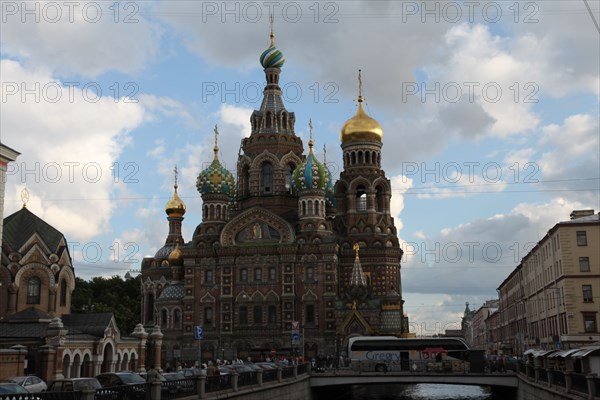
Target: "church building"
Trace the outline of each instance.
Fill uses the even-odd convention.
[[[155,255],[142,260],[142,321],[145,326],[159,325],[163,334],[162,361],[167,362],[226,359],[251,357],[256,360],[272,354],[303,356],[307,358],[342,354],[348,338],[357,335],[404,335],[409,329],[403,313],[400,266],[402,253],[390,209],[391,185],[381,167],[383,130],[378,122],[365,113],[359,79],[358,111],[341,127],[340,141],[343,152],[343,167],[338,180],[334,182],[325,160],[318,160],[313,153],[312,123],[307,150],[295,130],[296,115],[285,107],[279,82],[285,60],[271,33],[269,47],[260,57],[266,80],[261,106],[250,115],[251,135],[242,140],[235,176],[222,165],[218,157],[218,132],[215,126],[214,161],[197,177],[197,187],[202,199],[202,216],[191,238],[182,238],[182,227],[186,206],[179,196],[176,180],[173,194],[165,208],[169,229],[164,245]]]

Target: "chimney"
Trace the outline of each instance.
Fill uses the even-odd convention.
[[[571,214],[570,215],[570,219],[572,220],[580,218],[594,215],[594,210],[592,209],[588,209],[590,210],[573,210]]]

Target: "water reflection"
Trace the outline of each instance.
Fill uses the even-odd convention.
[[[321,392],[315,396],[315,400],[425,400],[490,400],[494,399],[490,389],[485,387],[461,385],[427,384],[403,385],[391,385],[355,385],[348,387],[344,390],[329,391]]]

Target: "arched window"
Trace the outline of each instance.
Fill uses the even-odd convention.
[[[163,328],[167,328],[168,320],[168,314],[166,309],[162,309],[161,314],[161,320],[160,324]]]
[[[277,310],[276,306],[272,305],[271,304],[268,308],[268,320],[269,324],[273,324],[277,323]]]
[[[246,306],[240,306],[239,309],[239,325],[247,325],[248,323],[248,310]]]
[[[40,304],[40,296],[41,282],[40,278],[36,277],[32,277],[28,279],[27,292],[27,304]]]
[[[385,209],[385,205],[384,192],[382,187],[378,186],[376,190],[376,201],[377,211],[382,213]]]
[[[306,280],[309,282],[313,282],[314,280],[314,267],[312,266],[307,266],[306,269]]]
[[[60,289],[60,306],[64,307],[65,305],[66,307],[67,297],[67,284],[65,280],[61,280]]]
[[[173,315],[173,327],[178,328],[182,327],[181,326],[181,310],[177,308],[177,309],[174,310]]]
[[[214,276],[213,271],[212,269],[209,269],[205,270],[205,284],[213,284],[214,282]]]
[[[207,325],[212,325],[213,321],[213,311],[212,307],[205,307],[204,310],[204,324]]]
[[[146,322],[153,321],[154,319],[154,296],[152,293],[148,293],[147,297],[146,306]]]
[[[262,306],[254,306],[253,311],[253,323],[256,324],[262,324],[263,322]]]
[[[271,193],[272,191],[272,172],[273,174],[272,165],[269,163],[265,163],[262,167],[262,174],[263,192],[266,193]]]
[[[276,267],[269,267],[268,274],[269,272],[269,278],[268,276],[269,281],[275,281],[277,276],[276,271]]]
[[[243,167],[242,172],[242,194],[246,197],[249,193],[249,183],[250,177],[249,172],[249,168],[247,165]]]
[[[315,306],[312,304],[307,304],[305,307],[305,324],[308,325],[314,325],[315,323]]]
[[[292,164],[287,164],[286,168],[285,169],[285,188],[287,193],[291,193],[292,191],[292,177],[294,168]]]
[[[366,211],[367,207],[367,198],[365,189],[363,186],[359,186],[358,188],[357,186],[356,197],[356,210],[359,211]]]

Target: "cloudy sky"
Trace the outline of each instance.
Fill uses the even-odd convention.
[[[120,275],[140,269],[141,259],[162,247],[168,230],[163,207],[172,193],[174,164],[179,168],[179,192],[189,208],[183,223],[186,242],[201,219],[201,201],[195,187],[196,176],[212,159],[213,125],[220,125],[220,159],[233,171],[241,139],[249,134],[249,114],[259,107],[264,76],[257,58],[269,43],[269,14],[273,12],[277,46],[286,57],[280,82],[288,110],[296,112],[296,132],[306,140],[311,117],[320,158],[325,145],[332,173],[340,172],[339,128],[356,111],[357,69],[361,69],[367,110],[384,128],[383,166],[393,185],[392,208],[405,254],[402,266],[404,304],[414,331],[430,333],[458,326],[466,301],[475,309],[496,294],[496,288],[534,244],[558,221],[567,220],[572,209],[600,208],[599,120],[600,70],[600,1],[366,1],[229,2],[183,1],[1,2],[0,131],[2,143],[22,153],[9,167],[4,215],[20,209],[22,188],[29,190],[28,208],[63,232],[69,241],[77,275],[83,277]]]

